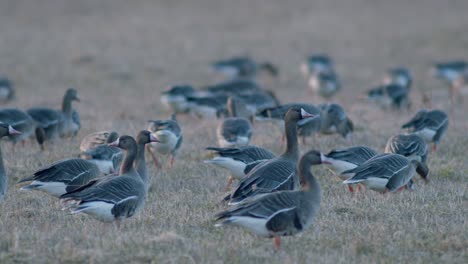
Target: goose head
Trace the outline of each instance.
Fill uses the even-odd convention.
[[[108,144],[110,146],[117,147],[125,150],[136,149],[136,142],[134,138],[130,136],[126,135],[119,137],[118,139],[113,142]]]
[[[77,94],[77,93],[76,89],[72,88],[70,88],[66,91],[65,96],[65,98],[66,100],[72,102],[70,101],[75,101],[79,102],[80,100]]]
[[[311,173],[309,171],[311,166],[316,165],[322,164],[322,155],[320,151],[315,150],[311,150],[302,156],[299,162],[299,167],[298,169],[300,177],[300,183],[302,187],[308,189],[310,182],[311,178],[310,180],[307,176]]]
[[[0,123],[0,137],[12,135],[17,135],[21,134],[21,132],[16,130],[11,126],[5,123]]]
[[[152,142],[159,142],[159,140],[155,135],[150,132],[146,130],[141,130],[138,135],[136,140],[138,144],[146,144]]]

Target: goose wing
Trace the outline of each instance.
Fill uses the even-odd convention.
[[[209,150],[214,151],[219,155],[223,157],[229,157],[242,162],[247,163],[251,163],[256,161],[261,160],[271,159],[275,157],[275,154],[268,150],[267,149],[255,146],[243,146],[245,147],[231,148],[227,148],[209,147],[205,149]]]
[[[365,162],[375,156],[378,155],[378,152],[368,147],[362,146],[355,146],[357,147],[353,147],[342,149],[337,149],[333,150],[324,156],[331,158],[344,161],[355,164],[361,164]]]
[[[361,180],[365,180],[369,178],[380,178],[389,179],[396,175],[409,166],[409,162],[407,158],[401,155],[397,154],[382,154],[378,155],[357,167],[353,169],[343,172],[343,174],[351,173],[355,173],[354,177],[344,182],[356,182]]]

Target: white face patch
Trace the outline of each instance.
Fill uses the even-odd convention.
[[[301,118],[312,117],[313,115],[309,113],[302,108],[301,109]]]

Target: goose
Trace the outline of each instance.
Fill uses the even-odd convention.
[[[204,87],[200,90],[208,94],[215,95],[226,95],[224,96],[233,95],[238,95],[249,94],[261,91],[262,90],[258,83],[253,80],[245,79],[234,79],[236,80],[231,80]]]
[[[159,139],[153,135],[150,131],[144,130],[143,130],[138,133],[136,140],[137,146],[137,155],[134,163],[134,167],[140,176],[146,188],[147,193],[149,189],[151,184],[150,183],[150,179],[147,170],[146,162],[145,157],[145,148],[146,144],[152,143],[159,142]]]
[[[328,154],[321,154],[321,159],[322,163],[328,167],[339,177],[343,180],[346,180],[352,177],[355,174],[343,174],[343,172],[353,169],[370,159],[379,154],[378,152],[371,148],[364,146],[355,146],[351,147],[331,150]],[[354,192],[353,186],[348,185],[348,189],[350,192]]]
[[[116,163],[119,163],[119,159],[121,162],[121,157],[122,153],[121,149],[116,147],[110,146],[108,144],[114,142],[118,137],[117,133],[115,136],[109,136],[107,140],[107,144],[104,145],[98,145],[94,148],[89,149],[83,152],[78,156],[81,158],[87,160],[97,165],[100,171],[105,174],[111,174],[115,172],[118,167],[116,167]]]
[[[7,78],[3,77],[0,77],[0,102],[3,103],[9,102],[15,98],[15,90],[12,81]]]
[[[230,117],[226,118],[219,124],[217,128],[217,132],[218,144],[222,147],[231,147],[248,145],[250,141],[252,133],[252,127],[250,122],[245,118],[237,116],[237,110],[240,107],[245,106],[237,99],[232,96],[228,98],[227,106]]]
[[[7,181],[7,177],[3,161],[2,153],[0,147],[0,201],[2,201],[7,191],[8,184]],[[0,122],[0,138],[4,137],[5,136],[15,135],[19,135],[21,132],[14,129],[12,126],[2,122]]]
[[[332,72],[321,72],[315,73],[310,75],[308,83],[309,87],[314,94],[317,94],[322,97],[328,99],[335,95],[341,88],[341,85],[337,75],[335,72],[331,71]]]
[[[403,189],[410,181],[417,171],[425,181],[428,182],[427,175],[428,177],[429,170],[426,165],[415,159],[411,160],[404,156],[399,154],[380,154],[372,158],[355,168],[344,172],[343,174],[354,173],[354,176],[344,181],[343,184],[355,184],[360,183],[372,190],[383,193],[392,192]]]
[[[297,166],[301,184],[301,189],[294,191],[278,191],[241,204],[235,208],[231,208],[216,215],[216,221],[221,221],[214,226],[236,225],[244,228],[260,236],[274,238],[275,249],[279,251],[281,242],[280,236],[291,236],[305,230],[312,224],[314,219],[319,212],[321,197],[321,189],[319,184],[310,171],[310,166],[321,162],[320,152],[312,150],[303,155]]]
[[[409,121],[401,126],[403,129],[407,129],[415,134],[420,136],[427,142],[433,142],[432,150],[436,151],[437,146],[442,138],[444,136],[449,124],[449,122],[447,114],[441,110],[428,110],[424,109],[417,112],[415,116]]]
[[[408,87],[402,86],[396,83],[391,83],[389,84],[383,84],[369,90],[368,93],[368,99],[373,102],[374,102],[381,107],[385,109],[391,107],[396,109],[400,109],[404,106],[407,108],[409,108],[411,104],[409,97],[409,91]]]
[[[420,158],[421,162],[425,164],[427,159],[428,152],[428,148],[427,144],[422,137],[418,135],[409,133],[411,134],[401,134],[390,137],[386,145],[385,149],[385,153],[391,153],[400,154],[406,157],[411,158]]]
[[[392,68],[387,71],[383,79],[383,80],[382,84],[387,85],[392,84],[396,84],[400,86],[404,87],[409,90],[411,88],[412,82],[412,77],[409,70],[405,68],[399,67],[395,68]]]
[[[66,92],[63,98],[62,110],[60,111],[48,108],[32,108],[26,111],[36,123],[36,129],[40,130],[35,133],[40,134],[44,136],[44,140],[53,139],[59,136],[64,137],[75,136],[80,127],[79,118],[79,114],[72,109],[72,101],[79,101],[76,90],[70,87]]]
[[[264,161],[269,160],[275,157],[275,154],[268,150],[264,148],[248,145],[250,146],[244,146],[233,148],[227,148],[209,147],[205,149],[212,152],[211,156],[215,156],[209,160],[205,160],[204,163],[211,164],[224,168],[230,171],[231,175],[228,180],[227,187],[226,185],[225,190],[229,190],[229,188],[234,178],[239,180],[243,178],[257,165]]]
[[[175,115],[172,115],[171,119],[165,120],[149,120],[149,125],[148,129],[158,140],[158,142],[154,142],[147,146],[147,148],[151,155],[156,167],[162,167],[153,152],[153,149],[160,154],[166,155],[170,154],[171,156],[169,163],[169,167],[172,168],[175,158],[183,142],[183,138],[182,131],[176,119]]]
[[[432,75],[448,84],[449,90],[449,94],[452,105],[457,99],[462,101],[462,95],[460,90],[468,72],[468,62],[463,60],[456,60],[450,61],[436,63],[432,66],[431,71]]]
[[[349,138],[354,130],[354,126],[352,121],[347,115],[344,108],[337,104],[333,103],[331,104],[324,104],[320,106],[321,112],[320,119],[321,117],[320,132],[323,134],[331,134],[336,133],[340,134],[344,138]]]
[[[228,97],[227,95],[217,94],[219,95],[210,95],[201,97],[197,96],[192,97],[190,96],[185,99],[187,99],[189,111],[192,115],[201,119],[210,119],[219,118],[225,115],[227,111],[226,106],[227,101]]]
[[[125,157],[119,171],[119,176],[110,176],[97,180],[92,181],[85,185],[71,192],[64,194],[60,197],[65,203],[75,202],[76,206],[71,209],[71,214],[85,213],[98,220],[104,222],[116,222],[118,227],[122,219],[131,217],[140,209],[143,207],[147,189],[141,177],[135,169],[133,165],[137,155],[137,142],[130,136],[125,135],[120,137],[110,145],[122,148],[125,152]]]
[[[312,74],[314,74],[324,72],[324,73],[333,71],[334,65],[333,61],[328,55],[324,54],[315,54],[307,57],[307,60],[301,64],[301,71],[303,75],[307,78]]]
[[[212,64],[213,70],[231,79],[242,78],[252,78],[256,76],[259,71],[264,71],[275,78],[278,74],[278,70],[276,66],[269,62],[260,63],[256,63],[252,58],[245,56],[241,56],[217,61]]]
[[[236,96],[246,105],[246,109],[249,113],[248,117],[252,119],[255,115],[258,112],[265,109],[275,107],[280,105],[280,103],[273,91],[261,90],[261,91],[238,95]],[[246,117],[248,116],[240,115]]]
[[[115,141],[118,137],[119,136],[117,132],[113,131],[101,131],[97,132],[91,133],[85,136],[81,141],[80,145],[80,149],[83,153],[98,146],[110,143]]]
[[[196,92],[194,88],[189,85],[182,84],[180,85],[176,85],[167,87],[165,91],[162,92],[162,96],[160,98],[161,103],[165,106],[167,110],[171,111],[173,113],[187,113],[189,110],[189,105],[186,97],[191,97],[195,96]]]
[[[286,113],[285,118],[286,149],[281,155],[272,159],[262,163],[249,172],[247,176],[240,181],[239,185],[232,193],[230,199],[230,204],[236,204],[242,202],[244,199],[258,195],[281,190],[292,190],[296,188],[298,184],[296,169],[296,164],[298,159],[299,153],[297,134],[297,123],[302,120],[315,117],[302,108],[293,107]]]
[[[32,118],[27,114],[19,109],[13,108],[0,109],[0,122],[6,123],[12,126],[16,130],[21,131],[21,134],[11,134],[6,137],[11,141],[15,146],[17,142],[21,142],[24,144],[27,139],[32,136],[34,130],[34,126]]]

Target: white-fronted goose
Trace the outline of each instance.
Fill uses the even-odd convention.
[[[185,99],[187,99],[189,111],[192,115],[201,119],[210,119],[219,118],[225,116],[227,113],[226,105],[228,97],[227,95],[219,94],[215,95],[210,95],[201,97],[197,96],[193,97],[190,96]]]
[[[312,74],[314,74],[324,72],[330,72],[334,71],[334,65],[333,61],[328,55],[324,54],[315,54],[307,57],[307,60],[301,64],[301,71],[303,75],[307,78]]]
[[[84,213],[104,222],[111,222],[116,221],[118,225],[121,220],[132,216],[143,206],[146,194],[146,187],[137,171],[132,167],[137,156],[137,145],[135,140],[129,136],[121,136],[118,140],[111,144],[125,150],[125,157],[120,169],[119,176],[111,176],[98,180],[92,181],[76,190],[65,194],[60,197],[66,202],[73,201],[77,202],[77,206],[71,210],[71,214]]]
[[[188,85],[176,85],[168,87],[164,92],[163,90],[160,100],[167,109],[173,113],[187,113],[189,110],[189,105],[187,101],[187,97],[192,97],[196,95],[196,91],[192,86]]]
[[[322,97],[328,99],[334,95],[341,89],[341,85],[337,75],[335,72],[331,71],[332,72],[321,72],[315,73],[310,75],[308,82],[309,87],[314,94],[317,94]]]
[[[183,141],[182,131],[176,119],[175,115],[172,115],[172,118],[167,120],[150,120],[148,129],[158,140],[158,142],[154,142],[150,144],[147,148],[151,155],[156,166],[161,168],[161,166],[157,159],[152,150],[153,149],[160,154],[166,155],[170,154],[171,157],[169,163],[170,168],[173,166],[174,160],[181,145]]]
[[[6,171],[4,166],[1,148],[0,149],[0,201],[2,201],[7,191],[8,184],[7,179]],[[1,138],[5,136],[15,135],[15,134],[19,135],[21,132],[16,130],[11,126],[5,123],[0,123],[0,138]]]
[[[433,142],[432,150],[435,151],[437,146],[444,135],[448,127],[449,123],[448,117],[446,113],[440,110],[428,110],[424,109],[417,112],[415,116],[409,121],[402,126],[403,129],[407,129],[411,132],[420,136],[427,142]]]
[[[310,171],[310,165],[319,164],[321,160],[319,151],[308,151],[301,159],[297,167],[301,184],[301,190],[295,191],[282,191],[271,193],[257,199],[243,203],[239,206],[217,214],[216,221],[223,220],[215,226],[232,225],[241,226],[258,235],[266,237],[273,237],[275,247],[278,251],[280,247],[280,236],[290,236],[300,232],[306,229],[313,223],[314,217],[318,214],[320,206],[321,194],[320,185]]]
[[[405,68],[399,67],[395,68],[392,68],[387,71],[383,79],[383,84],[385,85],[392,84],[396,84],[405,87],[409,90],[411,88],[412,82],[412,77],[409,70]]]
[[[34,126],[32,118],[27,114],[19,109],[12,108],[0,109],[0,122],[2,122],[10,125],[16,130],[21,131],[21,134],[12,134],[8,135],[8,139],[15,145],[16,143],[20,141],[24,143],[29,137],[31,137],[34,130]]]
[[[104,145],[115,141],[119,136],[117,132],[113,131],[100,131],[92,133],[91,133],[85,136],[81,141],[80,146],[80,151],[85,152],[91,149],[93,149],[100,145]]]
[[[154,136],[151,132],[146,130],[143,130],[138,133],[136,140],[137,146],[137,155],[134,164],[134,166],[141,178],[146,187],[146,191],[147,193],[150,187],[150,179],[147,170],[146,162],[145,157],[145,148],[146,144],[153,142],[153,143],[158,142],[159,142],[159,139]]]
[[[427,183],[427,177],[429,170],[426,165],[420,162],[416,159],[411,160],[404,156],[399,154],[381,154],[372,158],[355,168],[344,172],[345,174],[354,173],[354,176],[344,181],[345,184],[355,184],[360,183],[372,190],[385,193],[389,191],[392,192],[403,189],[410,181],[417,171]]]
[[[354,126],[352,121],[347,115],[344,109],[339,105],[334,103],[332,104],[324,104],[320,106],[321,110],[320,117],[321,122],[320,125],[320,132],[323,134],[332,134],[336,133],[340,134],[343,138],[347,138],[351,135],[354,130]],[[304,125],[307,126],[308,124]]]
[[[245,178],[241,180],[239,186],[232,192],[230,204],[235,204],[243,201],[244,199],[258,195],[281,190],[294,190],[298,185],[298,181],[296,169],[296,164],[298,160],[299,152],[297,133],[297,123],[302,120],[309,118],[313,118],[313,115],[307,112],[302,108],[292,107],[286,114],[284,119],[285,123],[285,130],[287,147],[283,154],[260,164],[253,169]]]
[[[259,71],[264,71],[275,77],[278,75],[278,70],[276,66],[269,62],[261,63],[259,64],[249,57],[242,56],[240,57],[235,57],[223,60],[217,61],[212,64],[213,69],[217,72],[222,74],[228,78],[232,79],[241,78],[252,78],[256,76]]]
[[[468,72],[468,62],[464,60],[456,60],[450,61],[445,62],[435,63],[434,64],[431,70],[433,76],[437,78],[442,80],[448,84],[449,90],[450,99],[452,104],[456,102],[456,100],[462,100],[462,95],[460,92],[462,82],[461,81],[465,79]]]
[[[261,91],[262,90],[258,83],[253,80],[245,79],[234,79],[236,80],[231,80],[204,87],[200,90],[213,95],[227,95],[225,96],[234,95],[238,95],[249,94]]]
[[[228,98],[227,105],[229,117],[225,119],[218,125],[217,129],[217,133],[218,143],[220,147],[232,147],[248,145],[250,141],[252,133],[252,127],[249,121],[245,118],[237,116],[237,109],[243,105],[239,100],[231,96]]]
[[[380,85],[368,91],[368,97],[370,101],[375,102],[379,106],[385,109],[390,108],[400,109],[403,107],[409,108],[411,104],[409,97],[409,89],[396,83],[386,84]]]
[[[213,164],[220,167],[224,168],[230,171],[231,175],[228,180],[228,183],[225,190],[228,190],[234,178],[239,180],[245,177],[255,166],[264,161],[269,160],[275,157],[275,154],[268,150],[260,147],[254,146],[241,146],[243,147],[231,148],[223,148],[211,147],[205,148],[212,152],[213,158],[209,160],[203,161],[208,164]]]
[[[378,152],[371,148],[363,146],[356,146],[352,147],[338,149],[334,149],[327,154],[322,154],[321,159],[323,164],[327,165],[333,172],[343,180],[351,178],[355,174],[343,174],[343,172],[353,169],[375,156],[378,155]],[[350,192],[353,192],[354,190],[351,185],[347,185]]]
[[[390,137],[388,141],[385,148],[385,153],[393,153],[402,155],[411,159],[419,157],[422,163],[426,163],[428,152],[428,148],[427,144],[422,137],[418,135],[410,133],[412,134],[401,134],[394,136]]]
[[[0,102],[3,103],[9,102],[15,98],[15,90],[13,84],[9,79],[4,77],[0,77]]]

